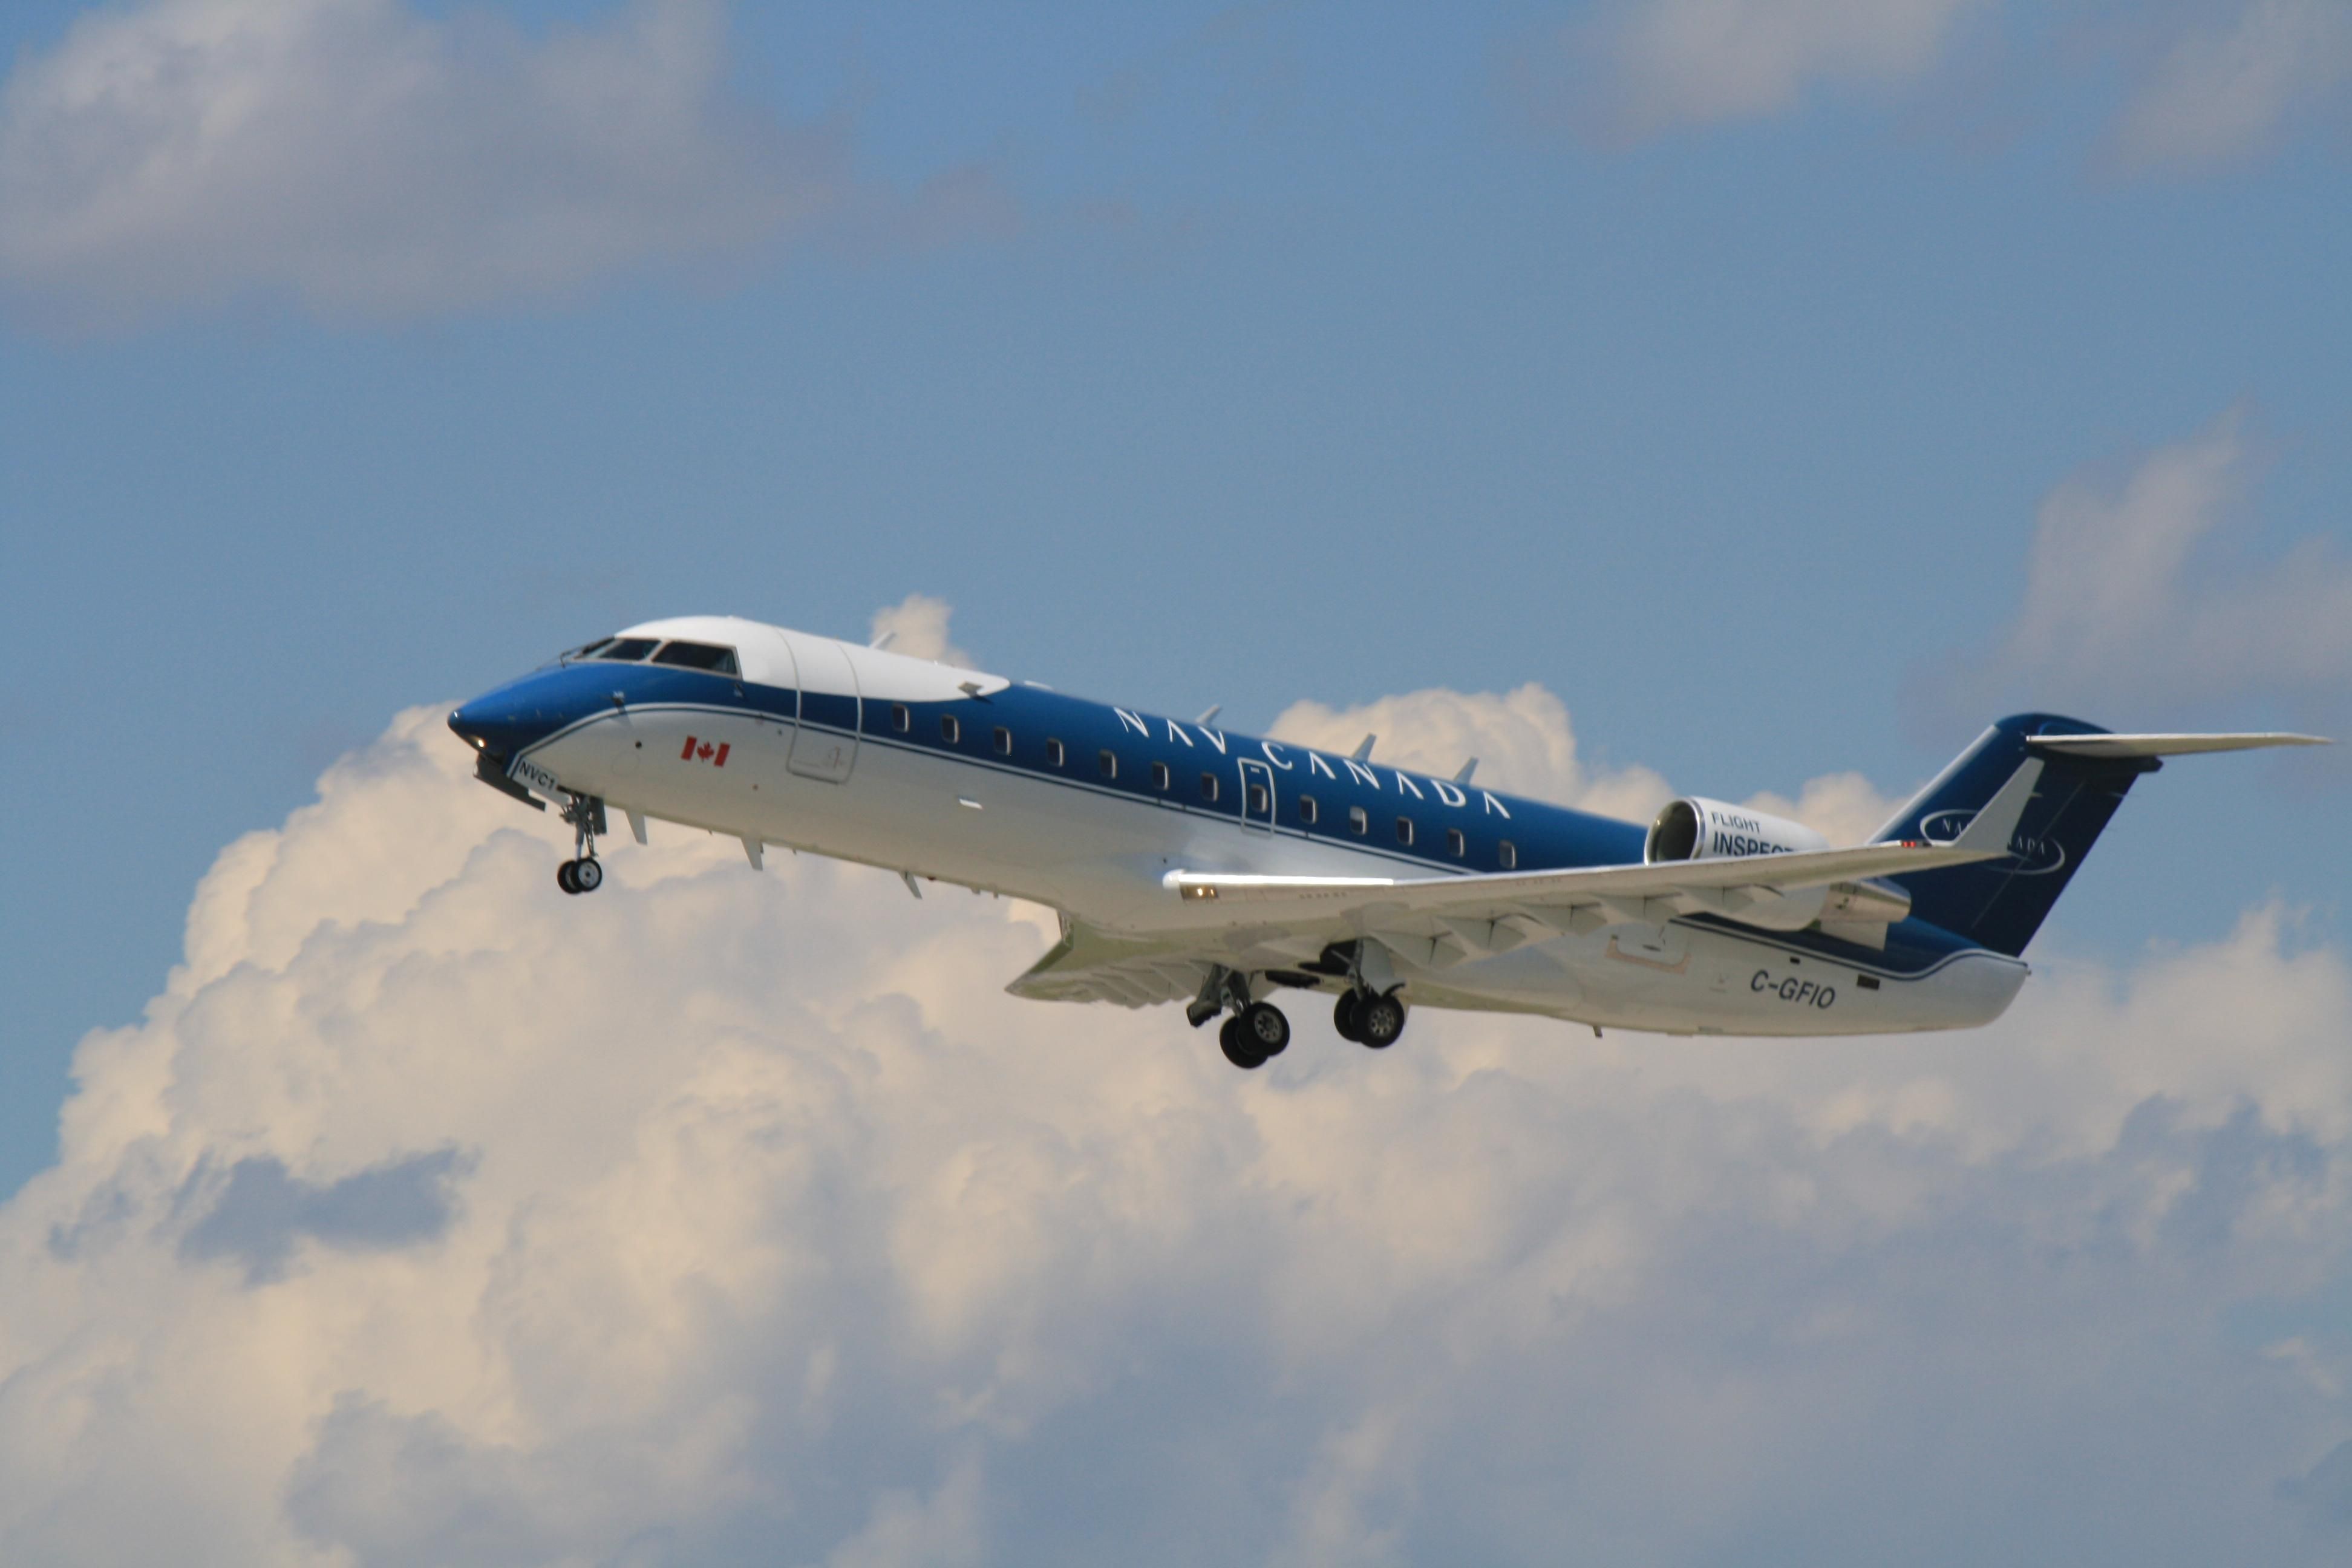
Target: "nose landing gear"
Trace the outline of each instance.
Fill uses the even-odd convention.
[[[575,858],[558,866],[557,884],[567,895],[594,892],[601,885],[604,876],[595,852],[595,837],[606,831],[605,802],[600,797],[569,794],[560,817],[573,827],[575,836]]]

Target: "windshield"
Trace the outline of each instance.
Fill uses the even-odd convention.
[[[739,674],[739,668],[735,652],[732,648],[693,642],[674,640],[667,643],[654,658],[653,663],[706,670],[730,675]]]

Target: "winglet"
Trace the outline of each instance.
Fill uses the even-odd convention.
[[[2040,758],[2027,758],[1951,843],[1950,847],[2006,855],[2012,837],[2032,795],[2044,764]]]

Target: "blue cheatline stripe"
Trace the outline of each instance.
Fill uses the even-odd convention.
[[[989,697],[928,702],[864,699],[861,725],[822,721],[799,712],[820,702],[845,721],[853,699],[793,690],[676,668],[588,663],[541,672],[536,679],[578,689],[550,696],[550,708],[569,708],[570,721],[519,752],[520,756],[614,715],[609,693],[619,690],[632,713],[682,712],[788,723],[907,754],[940,758],[987,772],[1231,824],[1238,830],[1336,847],[1418,875],[1471,875],[1498,867],[1498,845],[1507,837],[1517,848],[1517,869],[1528,871],[1639,863],[1643,828],[1525,797],[1470,788],[1463,806],[1445,805],[1440,780],[1381,765],[1390,787],[1366,787],[1341,760],[1286,742],[1270,742],[1294,763],[1288,774],[1268,764],[1276,783],[1276,822],[1244,817],[1236,763],[1266,763],[1262,738],[1217,731],[1017,684]],[[1671,922],[1717,932],[1780,952],[1815,957],[1886,977],[1920,978],[1984,947],[1918,920],[1892,926],[1884,954],[1812,933],[1768,933],[1702,914]],[[1144,786],[1152,760],[1169,763],[1173,780],[1208,770],[1234,784],[1234,800],[1212,805]],[[1314,795],[1336,828],[1354,805],[1367,810],[1372,832],[1363,837],[1318,824],[1314,829],[1278,821],[1284,794]],[[1122,780],[1116,784],[1078,774],[1095,752],[1108,749],[1122,760]],[[1381,836],[1394,816],[1406,816],[1432,847],[1393,846]],[[1026,754],[1006,759],[993,752],[992,731],[999,724],[1012,729]],[[1465,832],[1466,855],[1459,858],[1434,852],[1447,826]],[[1058,770],[1043,761],[1043,740],[1062,739],[1066,763]],[[1392,787],[1396,777],[1412,779],[1423,795],[1419,812]],[[960,742],[935,741],[941,714],[959,719]],[[1320,757],[1331,775],[1301,782],[1309,756]],[[907,732],[890,727],[891,710],[901,705],[909,712]],[[1507,817],[1483,805],[1496,800]]]

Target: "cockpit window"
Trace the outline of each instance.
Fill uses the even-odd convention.
[[[732,648],[692,642],[673,640],[664,645],[653,659],[654,663],[710,671],[733,676],[740,673],[736,654]]]
[[[575,660],[596,658],[616,639],[608,637],[593,641],[589,644],[569,651],[560,656],[560,662],[568,663]]]
[[[656,639],[636,637],[624,637],[612,640],[583,656],[610,660],[633,661],[643,660],[656,646]]]

